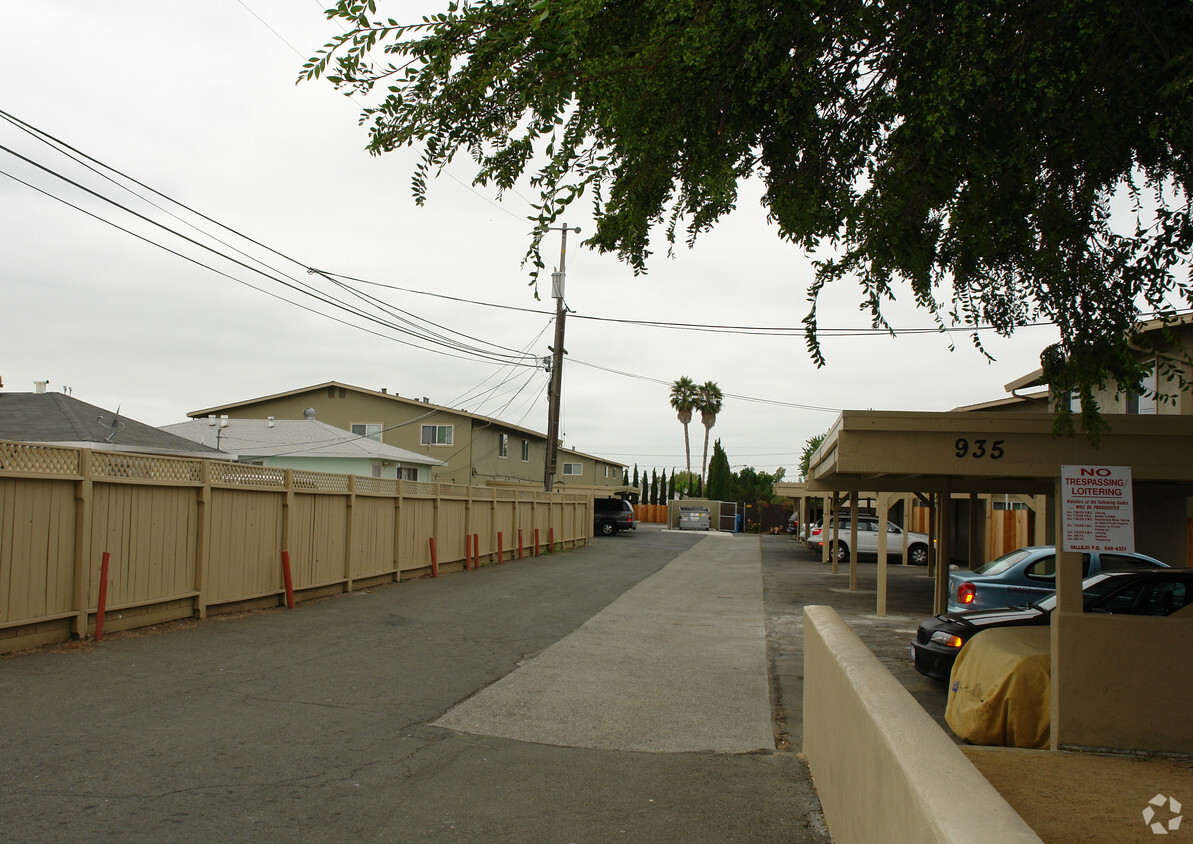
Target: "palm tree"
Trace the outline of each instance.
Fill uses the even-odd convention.
[[[677,417],[683,426],[685,447],[686,465],[689,476],[691,471],[690,460],[690,447],[688,431],[688,426],[691,420],[697,397],[697,389],[695,383],[689,378],[685,376],[673,383],[670,392],[670,404],[677,413]]]
[[[723,394],[717,384],[708,380],[697,388],[697,396],[694,406],[700,411],[702,423],[705,429],[703,455],[701,467],[701,479],[703,483],[708,456],[709,433],[723,407]]]

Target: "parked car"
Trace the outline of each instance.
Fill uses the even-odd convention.
[[[947,610],[952,611],[1019,605],[1044,597],[1055,590],[1055,550],[1053,546],[1033,546],[1012,551],[972,571],[958,569],[950,571]],[[1166,564],[1145,555],[1119,552],[1104,552],[1083,554],[1083,578],[1104,571],[1125,571],[1161,567]]]
[[[981,631],[995,627],[1049,625],[1056,601],[1054,592],[1039,600],[1017,607],[1003,607],[944,613],[922,621],[912,642],[912,657],[917,671],[927,676],[947,681],[957,655],[968,640]],[[1084,612],[1167,616],[1193,603],[1193,570],[1162,567],[1099,573],[1083,580]]]
[[[878,550],[878,518],[874,516],[859,516],[858,521],[858,551],[861,556],[876,557]],[[926,534],[909,532],[907,537],[909,562],[914,565],[927,565],[930,540]],[[851,516],[842,516],[838,524],[837,558],[841,563],[850,559]],[[896,525],[888,522],[887,529],[887,556],[902,559],[904,538],[902,529]],[[824,542],[831,540],[831,529],[815,524],[810,530],[807,546],[813,550],[821,550]]]
[[[633,513],[633,507],[628,500],[617,498],[595,498],[594,503],[594,532],[604,535],[609,536],[624,530],[636,530],[637,525]]]
[[[799,523],[796,515],[794,512],[789,518],[787,522],[786,533],[790,535],[797,535],[799,528]]]

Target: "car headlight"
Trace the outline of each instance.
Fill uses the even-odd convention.
[[[964,643],[962,639],[958,636],[944,631],[936,631],[930,635],[930,641],[952,648],[961,648]]]

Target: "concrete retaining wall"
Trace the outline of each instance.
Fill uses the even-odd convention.
[[[836,844],[887,842],[894,844],[1017,842],[1040,842],[1039,838],[830,607],[815,606],[804,609],[804,748],[830,831]]]

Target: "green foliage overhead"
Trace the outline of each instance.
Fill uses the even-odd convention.
[[[881,308],[904,287],[941,325],[992,326],[1003,336],[1037,319],[1055,322],[1061,338],[1051,370],[1093,408],[1091,389],[1111,380],[1137,388],[1142,372],[1128,345],[1130,329],[1142,312],[1166,314],[1193,301],[1185,272],[1193,236],[1193,95],[1193,4],[1185,0],[1053,0],[1047,4],[1013,0],[868,0],[764,2],[760,0],[484,0],[456,4],[411,26],[376,16],[376,0],[342,0],[327,13],[348,28],[305,66],[304,78],[325,76],[338,86],[384,96],[363,113],[373,154],[413,145],[422,150],[412,181],[416,202],[424,201],[428,181],[461,152],[475,161],[475,183],[508,190],[525,174],[542,194],[527,257],[538,278],[540,241],[550,225],[583,196],[597,223],[587,243],[644,271],[659,225],[670,248],[681,235],[690,243],[736,206],[742,179],[761,179],[766,210],[780,236],[808,251],[832,245],[834,257],[818,264],[807,321],[809,353],[822,364],[814,304],[824,285],[844,280],[859,284],[861,305],[876,326],[886,326]]]

